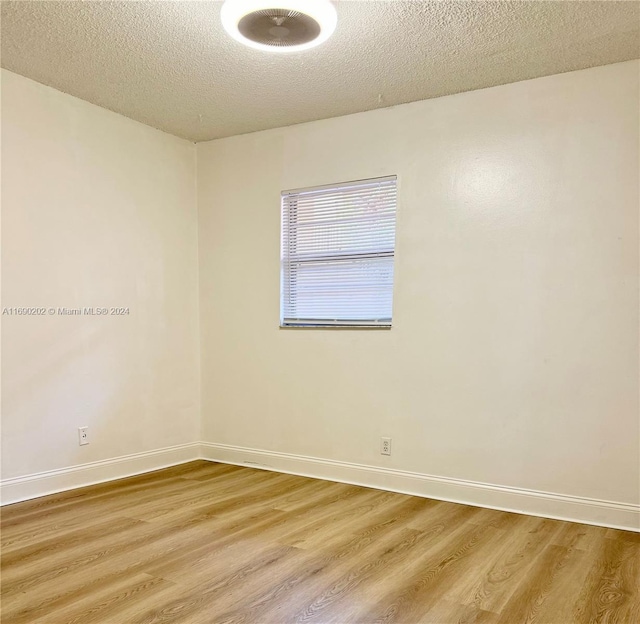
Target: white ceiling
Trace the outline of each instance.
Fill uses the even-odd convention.
[[[337,1],[338,26],[332,39],[316,49],[290,55],[272,55],[244,47],[224,34],[219,21],[220,2],[200,1],[2,1],[2,67],[193,142],[336,116],[640,57],[640,1],[510,1]]]

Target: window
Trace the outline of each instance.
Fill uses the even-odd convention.
[[[282,192],[281,303],[281,326],[356,326],[391,327],[394,265],[396,202],[396,176]]]

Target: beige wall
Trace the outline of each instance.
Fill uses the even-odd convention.
[[[199,374],[197,286],[197,229],[194,145],[2,70],[2,306],[76,307],[81,306],[129,306],[131,315],[119,317],[3,316],[2,475],[5,479],[193,442],[199,438]],[[89,425],[90,445],[78,447],[77,426]]]
[[[639,501],[638,342],[638,218],[639,196],[638,62],[634,61],[355,115],[198,144],[198,185],[203,438],[210,442],[411,471],[418,473],[628,503]],[[390,331],[279,330],[279,196],[280,190],[392,174],[399,176],[394,328]],[[393,456],[379,455],[379,437],[393,437]]]
[[[212,459],[259,459],[275,467],[341,478],[341,465],[373,466],[362,482],[403,489],[406,475],[432,475],[424,494],[626,526],[637,526],[639,478],[638,354],[639,62],[631,62],[198,145],[197,198],[195,146],[5,71],[2,76],[2,306],[125,306],[132,312],[126,317],[2,317],[2,485],[11,501],[116,475],[100,468],[114,459],[204,441],[201,450]],[[279,193],[283,189],[392,174],[400,177],[394,326],[391,331],[279,331]],[[519,488],[566,494],[561,510],[551,497],[524,503]],[[497,499],[467,495],[474,481],[503,486]],[[154,468],[161,455],[118,465],[121,472]],[[572,512],[592,498],[628,504]],[[393,456],[379,455],[379,437],[393,437]],[[89,425],[91,445],[78,447],[77,426]],[[30,480],[29,475],[59,469],[64,475]],[[72,478],[65,468],[92,465]]]

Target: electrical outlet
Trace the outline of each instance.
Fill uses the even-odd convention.
[[[380,453],[384,455],[391,455],[391,438],[387,437],[383,437],[382,436],[381,441]]]
[[[80,445],[85,445],[89,444],[88,433],[88,426],[78,427],[79,446]]]

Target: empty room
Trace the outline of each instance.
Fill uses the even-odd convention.
[[[638,624],[640,615],[640,1],[338,0],[1,0],[1,10],[1,619],[6,624]]]

